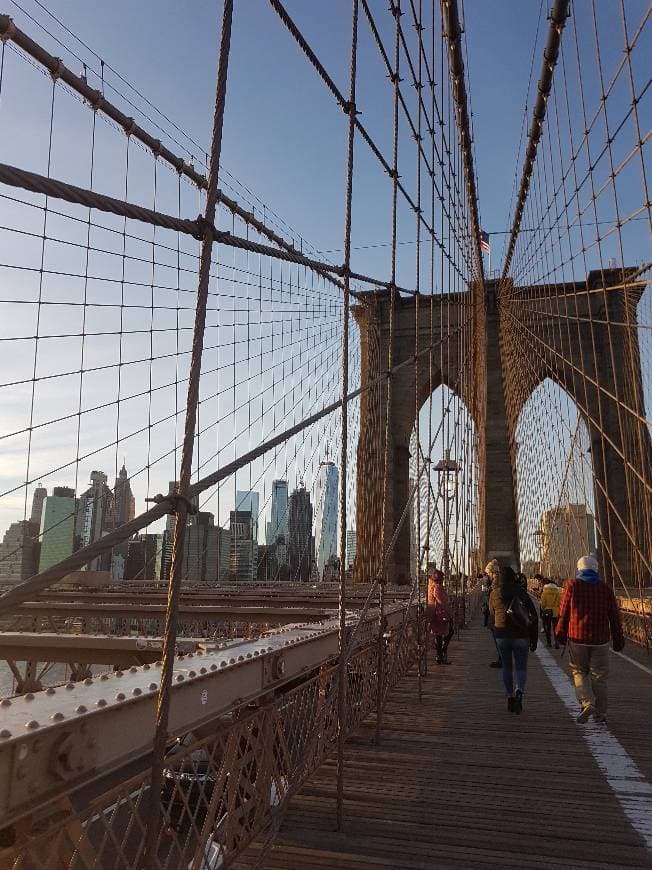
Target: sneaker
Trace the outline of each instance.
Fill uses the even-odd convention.
[[[594,711],[594,707],[592,703],[586,702],[582,704],[581,710],[576,718],[576,722],[581,724],[586,723]]]
[[[499,661],[495,661],[491,662],[489,666],[492,668],[502,668],[502,661],[498,660]]]
[[[514,701],[514,712],[519,715],[522,711],[522,705],[523,693],[521,690],[517,690],[515,694]]]
[[[512,712],[511,713],[515,712],[515,705],[514,707],[515,698],[511,696],[507,698],[507,704],[508,712]]]

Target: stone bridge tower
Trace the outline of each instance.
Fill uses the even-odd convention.
[[[643,519],[650,514],[652,451],[644,413],[637,329],[622,330],[622,343],[614,342],[607,323],[636,323],[636,306],[645,285],[623,286],[621,270],[590,274],[586,282],[513,289],[499,299],[496,282],[487,282],[484,295],[454,294],[420,298],[420,350],[430,347],[432,306],[432,353],[420,356],[418,386],[415,382],[415,299],[396,297],[394,315],[394,369],[390,428],[385,541],[388,545],[408,502],[409,488],[410,437],[415,423],[415,389],[420,408],[433,390],[444,383],[462,398],[477,427],[480,492],[480,556],[483,561],[493,558],[517,568],[520,564],[516,499],[516,425],[522,407],[539,384],[549,376],[572,396],[587,424],[591,441],[597,524],[601,532],[601,555],[607,579],[631,581],[641,569],[636,551],[650,554],[650,532]],[[387,290],[365,293],[353,310],[361,334],[361,396],[357,475],[357,543],[356,580],[368,581],[380,570],[388,356],[391,296]],[[526,350],[509,323],[515,319],[531,330],[531,380],[516,382],[503,374],[513,356]],[[410,527],[405,521],[386,566],[390,582],[408,582],[410,569]],[[475,341],[460,360],[460,342],[447,339],[469,325]],[[569,329],[560,327],[562,303],[573,322]],[[603,273],[610,292],[595,292]],[[473,378],[462,377],[462,368],[470,363],[474,370]],[[439,351],[448,342],[446,354]]]

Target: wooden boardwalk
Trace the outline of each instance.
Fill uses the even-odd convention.
[[[451,667],[430,666],[420,704],[413,675],[393,692],[386,711],[381,746],[373,745],[373,720],[346,744],[346,823],[343,832],[335,831],[335,761],[326,762],[292,802],[275,846],[266,853],[263,866],[280,870],[341,868],[345,870],[415,870],[425,868],[632,868],[652,867],[652,659],[631,646],[624,651],[643,668],[612,653],[611,704],[608,731],[636,766],[640,780],[634,786],[641,796],[627,799],[632,824],[602,769],[585,736],[586,726],[577,725],[546,671],[565,687],[558,651],[531,656],[524,714],[517,716],[507,713],[499,671],[487,667],[495,651],[489,635],[477,620],[450,648]],[[591,725],[593,751],[612,777],[622,763],[613,741]],[[256,843],[236,866],[240,870],[257,867],[261,847]]]

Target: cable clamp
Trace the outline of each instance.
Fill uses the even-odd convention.
[[[341,104],[343,111],[346,115],[358,115],[359,113],[356,107],[356,103],[352,101],[345,101]]]
[[[50,70],[50,74],[53,80],[55,81],[61,77],[62,70],[66,68],[61,58],[54,58],[55,63],[54,68]]]
[[[101,91],[95,88],[92,93],[88,100],[89,104],[94,111],[99,110],[103,101],[103,95]]]
[[[133,118],[129,116],[126,120],[123,126],[123,128],[127,136],[131,135],[135,126],[135,122]]]
[[[10,16],[2,15],[0,18],[0,41],[3,43],[14,38],[17,30],[13,20]]]
[[[160,493],[153,497],[144,499],[147,502],[152,502],[158,504],[162,504],[166,503],[169,505],[168,514],[177,514],[181,503],[185,504],[187,514],[192,515],[197,514],[198,510],[197,505],[192,502],[184,495],[176,493],[164,496]]]

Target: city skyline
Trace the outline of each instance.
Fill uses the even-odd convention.
[[[2,540],[9,534],[7,545],[0,544],[0,582],[8,582],[7,572],[12,571],[11,582],[17,582],[51,566],[133,518],[136,511],[136,500],[124,459],[112,489],[105,473],[96,469],[90,472],[88,485],[78,496],[72,487],[55,486],[49,494],[47,487],[38,486],[33,490],[30,518],[41,510],[41,523],[20,520],[8,525]],[[222,536],[239,540],[229,530],[234,514],[236,523],[246,523],[249,515],[250,552],[247,558],[249,580],[253,579],[260,565],[259,545],[254,536],[262,521],[268,535],[272,534],[272,521],[279,529],[272,546],[276,576],[284,575],[289,565],[289,519],[291,498],[287,479],[275,479],[271,495],[261,509],[259,493],[253,490],[236,490],[234,504],[246,509],[229,511],[229,522],[220,524],[211,512],[199,510],[200,498],[194,499],[197,514],[189,516],[183,572],[205,582],[221,580],[235,573],[228,564],[233,558],[233,545]],[[174,515],[167,515],[164,528],[158,530],[146,529],[88,564],[86,570],[111,574],[113,580],[129,579],[129,574],[142,574],[137,579],[157,579],[163,582],[168,580],[175,520]],[[312,565],[316,555],[315,533],[318,521],[323,522],[330,541],[323,548],[325,564],[339,543],[332,529],[333,515],[337,524],[337,470],[334,463],[320,463],[320,472],[327,467],[331,470],[328,485],[318,477],[312,486],[327,503],[326,513],[317,515],[303,480],[299,480],[292,494],[301,492],[309,515],[310,534],[308,542],[294,540],[295,561]],[[220,553],[219,568],[212,572],[206,566],[206,554],[211,548]],[[152,560],[151,542],[158,539],[155,568],[149,564]],[[201,542],[192,543],[202,529],[208,529]],[[264,523],[263,517],[266,506],[274,519]],[[133,566],[144,559],[144,568],[139,573]],[[167,491],[174,492],[177,482],[170,480]],[[306,518],[297,520],[305,530]],[[19,552],[21,567],[17,570]],[[322,579],[323,567],[318,570]]]

